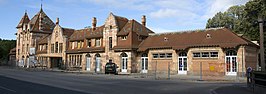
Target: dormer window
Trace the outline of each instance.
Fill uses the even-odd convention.
[[[122,36],[121,38],[122,40],[126,40],[127,38],[127,36]]]
[[[211,38],[211,34],[206,34],[206,38],[208,39]]]
[[[87,41],[87,48],[90,48],[91,46],[91,40],[89,38]]]
[[[97,41],[95,43],[96,47],[100,47],[101,46],[101,42],[100,38],[98,38],[94,41]]]
[[[168,38],[166,37],[164,37],[164,41],[167,42],[168,40]]]

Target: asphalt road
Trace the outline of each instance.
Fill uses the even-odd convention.
[[[0,76],[0,93],[3,94],[86,94],[86,93],[74,91],[73,90],[69,90],[55,87],[53,87],[45,85],[37,84],[29,82],[17,80],[12,78],[8,78],[3,76]]]
[[[0,93],[3,94],[63,94],[80,94],[84,93],[95,94],[211,94],[215,90],[222,87],[229,87],[236,84],[236,83],[207,82],[190,81],[172,80],[159,80],[138,78],[134,78],[126,76],[118,75],[102,75],[104,74],[98,75],[86,74],[66,73],[56,72],[34,71],[29,71],[13,69],[0,68]]]

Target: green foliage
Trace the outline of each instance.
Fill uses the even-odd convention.
[[[3,61],[7,61],[9,52],[12,48],[16,47],[16,40],[10,40],[0,39],[0,62]]]
[[[219,12],[212,18],[208,19],[208,21],[206,25],[206,28],[225,27],[229,28],[234,32],[242,34],[246,37],[252,40],[259,40],[259,26],[257,22],[258,21],[258,17],[262,17],[262,18],[266,19],[266,0],[252,0],[248,2],[245,5],[235,6],[230,7],[228,10],[222,13],[223,12]]]

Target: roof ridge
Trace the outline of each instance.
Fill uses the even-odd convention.
[[[151,36],[154,36],[162,35],[175,34],[188,33],[196,32],[207,31],[214,30],[223,29],[226,27],[218,27],[216,28],[212,28],[200,29],[196,29],[192,30],[194,29],[190,30],[186,30],[178,31],[168,32],[158,33]]]

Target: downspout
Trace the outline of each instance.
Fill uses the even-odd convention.
[[[244,56],[245,46],[243,46],[242,49],[242,77],[244,77]]]

